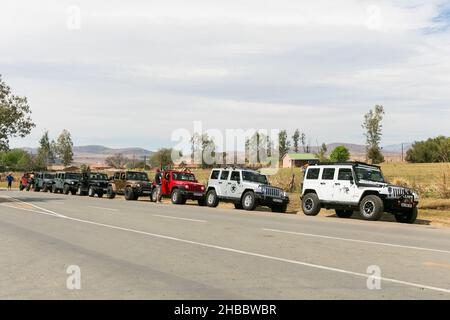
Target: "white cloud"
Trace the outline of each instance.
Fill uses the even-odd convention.
[[[194,120],[203,120],[206,127],[229,128],[243,127],[303,129],[313,140],[363,142],[360,124],[363,113],[375,104],[384,104],[387,110],[385,144],[424,138],[436,134],[450,134],[448,127],[450,70],[450,33],[441,27],[446,22],[433,20],[445,7],[445,1],[323,1],[270,0],[220,1],[203,0],[183,1],[110,1],[106,2],[78,1],[42,1],[3,1],[0,16],[0,29],[9,31],[0,33],[0,74],[19,94],[28,95],[38,127],[26,140],[13,139],[15,145],[35,144],[44,127],[55,133],[67,127],[79,143],[103,143],[111,145],[137,145],[155,148],[169,142],[171,131],[181,126],[189,128]],[[69,30],[66,25],[68,5],[78,5],[81,13],[80,30]],[[440,30],[431,34],[428,30]]]

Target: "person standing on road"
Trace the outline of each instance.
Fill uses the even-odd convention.
[[[8,173],[10,174],[6,177],[7,185],[7,189],[10,190],[12,189],[12,183],[14,180],[14,176],[13,178],[12,173]]]
[[[162,203],[161,199],[162,197],[161,193],[162,181],[162,176],[161,171],[159,168],[156,170],[155,181],[157,190],[156,195],[156,202],[158,203]]]

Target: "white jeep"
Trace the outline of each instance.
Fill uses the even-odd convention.
[[[321,164],[308,167],[305,173],[302,188],[302,208],[305,215],[313,216],[318,214],[322,208],[335,209],[338,217],[348,218],[357,210],[365,220],[379,220],[385,211],[394,214],[397,221],[404,223],[414,223],[418,213],[418,195],[410,189],[389,184],[385,180],[380,167],[358,162],[351,162],[339,164]]]
[[[220,201],[233,202],[236,209],[254,210],[258,205],[270,207],[273,212],[286,212],[287,206],[289,202],[289,198],[286,192],[279,188],[270,186],[268,181],[267,176],[253,170],[236,168],[222,168],[218,169],[213,169],[208,182],[206,194],[206,204],[210,207],[217,207]]]

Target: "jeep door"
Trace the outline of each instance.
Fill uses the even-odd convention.
[[[127,182],[127,178],[128,178],[126,173],[125,172],[121,172],[123,173],[120,173],[120,179],[117,180],[116,183],[118,191],[123,192],[126,186]]]
[[[161,188],[163,196],[164,195],[169,195],[171,194],[171,190],[172,172],[168,171],[164,171],[162,175],[162,184]]]
[[[334,167],[325,167],[322,171],[321,179],[319,183],[320,187],[319,188],[319,197],[321,201],[333,201],[333,196],[335,184],[335,178],[336,168]]]
[[[321,186],[319,182],[320,172],[321,174],[321,169],[319,168],[313,168],[309,167],[307,171],[303,182],[303,186],[304,190],[314,190],[317,194],[319,197],[319,199],[323,199],[321,197],[322,192],[321,191]]]
[[[232,171],[228,182],[227,181],[226,190],[226,195],[228,198],[239,199],[240,199],[241,195],[243,191],[243,187],[241,173],[240,171]]]
[[[355,201],[356,192],[357,188],[356,184],[354,183],[354,179],[353,170],[350,168],[339,168],[339,170],[335,181],[334,182],[334,202],[340,202],[351,203],[358,202],[358,200]]]
[[[227,185],[230,172],[229,170],[223,170],[221,173],[216,190],[217,195],[220,197],[226,197],[227,191]]]

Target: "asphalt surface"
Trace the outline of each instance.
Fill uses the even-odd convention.
[[[389,222],[371,222],[354,219],[255,212],[227,209],[200,207],[193,205],[172,205],[167,198],[164,204],[118,199],[113,200],[54,194],[0,190],[0,299],[450,299],[450,230],[420,225],[408,225]],[[81,289],[70,290],[67,286],[68,266],[79,266]],[[372,270],[379,270],[381,274],[372,275]]]

